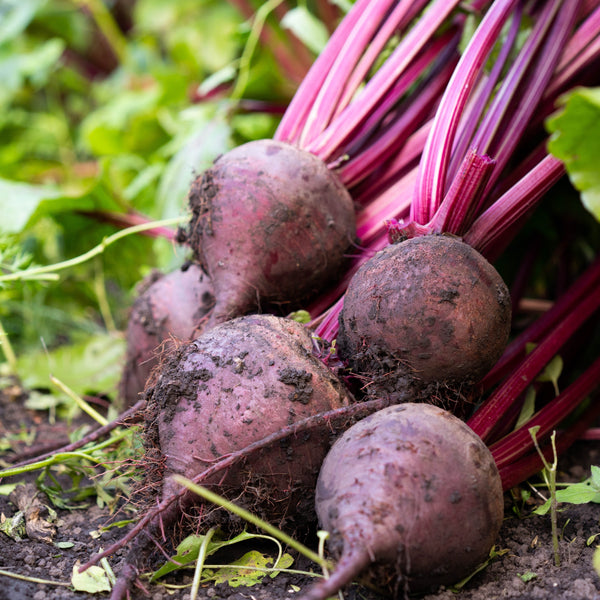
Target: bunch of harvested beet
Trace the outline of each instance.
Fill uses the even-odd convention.
[[[458,388],[477,381],[491,368],[502,354],[509,336],[511,321],[511,307],[509,291],[496,269],[471,247],[455,236],[427,235],[387,246],[361,266],[348,285],[339,319],[340,325],[338,340],[339,353],[356,371],[374,380],[370,390],[375,394],[389,394],[403,398],[407,395],[432,400],[441,386]]]
[[[205,316],[214,304],[213,288],[209,279],[202,271],[198,265],[192,263],[165,275],[156,272],[143,282],[131,310],[126,331],[127,351],[126,364],[120,381],[120,394],[122,402],[128,407],[137,401],[151,373],[158,363],[161,353],[166,353],[178,341],[187,341],[198,336],[202,329]]]
[[[323,463],[316,489],[316,507],[321,527],[331,533],[331,547],[339,560],[331,577],[317,584],[302,596],[300,600],[326,600],[367,568],[373,570],[380,588],[388,586],[396,597],[411,591],[426,591],[460,580],[486,559],[499,531],[503,517],[503,492],[499,474],[490,451],[476,434],[459,419],[441,408],[422,403],[406,403],[385,408],[353,425],[336,441]]]
[[[209,275],[215,288],[216,304],[210,320],[211,325],[239,316],[273,303],[280,303],[288,307],[318,293],[340,276],[347,251],[355,237],[355,218],[353,202],[348,192],[322,160],[307,152],[289,144],[272,140],[258,140],[238,147],[217,159],[212,167],[193,183],[189,195],[192,218],[188,228],[187,241]]]

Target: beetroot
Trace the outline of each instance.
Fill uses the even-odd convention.
[[[221,458],[240,450],[304,418],[349,405],[351,398],[339,380],[313,353],[313,341],[307,329],[296,321],[270,315],[253,315],[236,318],[206,331],[194,341],[180,346],[161,362],[158,378],[146,391],[145,428],[145,480],[141,489],[147,496],[154,489],[163,501],[176,496],[180,488],[169,476],[176,473],[191,479],[204,472]],[[322,461],[330,445],[329,436],[306,432],[302,435],[269,446],[230,467],[227,471],[204,479],[202,483],[246,506],[269,521],[293,520],[300,528],[311,522],[314,488]],[[124,597],[149,549],[147,538],[138,536],[127,557],[111,596],[113,600]],[[152,538],[160,537],[198,501],[189,493],[149,522],[144,530]],[[217,524],[229,529],[221,513]],[[210,523],[212,518],[204,514],[203,526]]]
[[[211,319],[211,325],[248,313],[268,303],[296,303],[326,287],[338,277],[345,261],[345,253],[355,238],[355,217],[352,199],[335,174],[317,157],[292,145],[272,140],[258,140],[238,147],[217,159],[213,166],[193,183],[189,195],[192,217],[187,234],[188,242],[215,285],[216,304]]]
[[[338,341],[339,354],[357,371],[375,379],[374,393],[414,393],[430,399],[440,386],[460,387],[478,380],[493,366],[502,353],[507,342],[511,323],[511,307],[508,289],[494,267],[472,248],[455,237],[443,235],[428,235],[389,245],[364,264],[350,281],[339,320],[340,326]]]
[[[466,424],[443,409],[423,403],[405,403],[383,409],[352,426],[335,443],[323,463],[316,490],[316,508],[321,527],[330,532],[332,550],[340,558],[332,575],[309,590],[300,600],[326,600],[367,567],[371,567],[380,586],[388,581],[396,596],[407,591],[426,591],[460,580],[486,559],[499,531],[503,516],[503,496],[500,478],[491,453],[481,440]]]
[[[126,334],[127,346],[127,358],[120,384],[120,396],[126,406],[130,406],[138,400],[139,395],[144,389],[150,374],[159,362],[160,354],[166,352],[178,340],[187,341],[196,337],[202,330],[204,317],[214,304],[212,285],[198,265],[190,264],[165,275],[156,272],[144,281],[130,313]]]
[[[151,457],[155,455],[157,443],[164,460],[164,471],[161,475],[163,498],[174,490],[168,474],[178,473],[190,478],[204,470],[216,460],[305,417],[343,406],[349,402],[349,397],[338,379],[312,354],[312,338],[303,326],[289,319],[267,315],[253,315],[238,318],[207,331],[195,341],[180,348],[161,368],[160,377],[148,396],[148,446]],[[250,502],[271,519],[280,519],[289,512],[296,512],[295,504],[311,497],[320,464],[329,446],[328,436],[309,436],[271,449],[254,457],[245,465],[229,471],[219,487],[219,493],[238,495],[243,489],[252,490]]]

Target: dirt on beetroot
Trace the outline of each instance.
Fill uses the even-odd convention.
[[[425,600],[488,600],[510,598],[529,600],[600,600],[600,578],[592,567],[596,542],[587,540],[600,532],[600,508],[598,504],[562,505],[559,520],[561,566],[554,566],[550,516],[531,515],[536,499],[523,503],[506,494],[505,518],[494,551],[498,555],[459,590],[442,588],[438,592],[421,596]],[[51,542],[27,537],[18,542],[0,531],[0,600],[20,600],[26,598],[37,600],[68,600],[109,597],[107,593],[94,594],[74,591],[70,584],[73,567],[77,561],[85,562],[91,555],[121,538],[131,525],[121,528],[108,528],[97,538],[99,530],[130,515],[99,507],[92,498],[86,507],[70,510],[56,508],[55,532]],[[5,450],[0,457],[3,463],[14,462],[17,454],[40,452],[67,442],[68,431],[64,423],[50,425],[45,413],[24,408],[25,393],[15,384],[0,391],[0,439],[16,439],[24,431],[36,436],[26,444],[15,440],[11,449]],[[275,600],[292,599],[314,582],[314,576],[281,573],[273,578],[266,577],[253,587],[231,587],[227,583],[209,584],[200,588],[198,598],[214,600]],[[600,464],[600,441],[579,441],[559,462],[560,478],[565,481],[580,481],[589,475],[591,465]],[[132,600],[189,599],[193,572],[187,569],[166,577],[165,581],[176,586],[168,589],[157,584],[144,583],[145,589],[135,588],[131,594]],[[343,594],[347,600],[381,600],[386,597],[363,585],[353,584]],[[0,495],[0,515],[7,519],[17,512],[14,496]],[[234,560],[250,549],[261,548],[257,541],[250,539],[249,546],[235,547],[224,560]],[[318,570],[315,565],[293,554],[295,561],[292,568],[302,571]],[[124,548],[109,558],[112,569],[117,572],[129,549]],[[14,479],[32,484],[39,473],[34,472]],[[316,548],[317,539],[315,534],[307,543]],[[42,504],[50,504],[42,493],[37,495]],[[37,583],[33,579],[51,580],[55,584]],[[77,421],[71,428],[82,424]],[[3,484],[14,480],[4,479]]]

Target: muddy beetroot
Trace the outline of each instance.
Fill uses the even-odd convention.
[[[196,340],[180,346],[161,362],[159,374],[153,386],[146,391],[145,429],[145,481],[142,488],[147,495],[153,491],[163,500],[174,497],[180,489],[169,476],[179,474],[191,479],[205,471],[222,457],[240,450],[302,419],[348,405],[351,399],[342,384],[313,353],[313,342],[307,329],[295,321],[270,315],[252,315],[234,319],[206,331]],[[203,484],[245,505],[271,522],[290,521],[301,527],[312,521],[314,488],[322,461],[330,446],[329,435],[307,433],[269,446],[230,467],[227,471],[203,480]],[[125,562],[111,598],[123,598],[149,552],[148,539],[138,535]],[[190,495],[175,503],[148,523],[144,531],[152,537],[159,537],[166,531],[171,531],[175,522],[198,501]],[[221,513],[217,523],[227,530],[227,520]],[[205,515],[202,526],[212,520]]]
[[[331,533],[331,546],[339,561],[331,577],[308,591],[300,600],[326,600],[366,568],[376,568],[379,586],[387,582],[397,597],[408,591],[425,591],[460,580],[487,557],[499,531],[503,516],[503,493],[499,474],[490,451],[476,434],[460,420],[441,408],[423,403],[407,403],[383,409],[350,427],[333,446],[323,463],[316,490],[316,507],[321,527]]]
[[[477,381],[493,366],[503,352],[510,331],[511,313],[509,292],[500,275],[482,256],[457,238],[443,235],[429,235],[390,245],[378,253],[360,268],[349,284],[340,316],[339,353],[358,371],[376,379],[375,391],[389,393],[415,393],[415,386],[427,398],[441,385],[460,386]]]
[[[168,495],[173,488],[168,475],[178,473],[190,478],[204,470],[218,458],[240,449],[302,418],[348,404],[349,397],[338,379],[313,355],[311,337],[303,326],[291,320],[268,315],[253,315],[235,319],[209,330],[193,342],[180,348],[161,368],[160,376],[148,399],[148,443],[151,454],[155,452],[157,442],[164,459],[162,495]],[[226,494],[228,489],[237,495],[244,489],[255,490],[257,508],[276,520],[296,510],[294,503],[311,496],[321,462],[329,446],[329,439],[322,437],[294,440],[294,444],[279,446],[253,458],[248,464],[227,473],[227,477],[220,482],[219,491]]]
[[[160,354],[168,351],[177,340],[186,341],[194,338],[201,332],[204,318],[214,303],[213,289],[209,279],[196,264],[192,264],[164,275],[157,273],[153,275],[143,283],[131,311],[128,322],[126,335],[127,343],[127,358],[120,384],[120,394],[122,402],[127,406],[131,405],[139,399],[139,394],[143,391],[150,374],[159,362]]]
[[[271,140],[260,140],[243,145],[222,156],[192,185],[189,196],[192,218],[189,226],[188,241],[209,274],[215,287],[216,303],[210,324],[216,324],[262,307],[269,303],[295,303],[319,291],[338,277],[345,260],[345,253],[355,237],[355,219],[353,203],[349,194],[337,178],[320,159],[289,144]]]

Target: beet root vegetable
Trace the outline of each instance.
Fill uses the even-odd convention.
[[[324,461],[316,488],[316,508],[321,527],[331,533],[331,548],[340,558],[330,578],[317,583],[300,600],[326,600],[368,567],[376,568],[379,584],[387,577],[395,592],[428,590],[460,580],[486,559],[499,531],[503,516],[503,497],[500,477],[490,451],[476,434],[463,422],[442,408],[422,403],[407,403],[382,409],[353,425],[336,441]]]
[[[440,385],[460,387],[477,381],[492,367],[501,355],[507,342],[511,323],[511,307],[508,289],[496,269],[477,252],[458,238],[444,235],[428,235],[389,245],[361,266],[349,283],[339,321],[338,351],[340,355],[356,370],[374,379],[376,383],[372,388],[376,394],[395,392],[432,396]]]
[[[237,318],[204,331],[195,341],[179,346],[161,362],[158,376],[153,386],[146,389],[145,430],[145,459],[146,479],[142,488],[147,495],[153,488],[164,502],[178,495],[180,488],[169,475],[178,474],[192,480],[225,456],[240,451],[282,429],[313,415],[348,406],[352,400],[339,380],[313,353],[313,341],[307,329],[296,321],[270,315],[252,315]],[[311,521],[314,489],[321,464],[330,446],[330,438],[320,433],[309,432],[266,447],[237,462],[224,473],[219,472],[202,480],[203,484],[240,503],[271,522],[291,521],[302,527]],[[138,566],[147,556],[149,548],[147,536],[136,536],[111,595],[112,600],[122,599],[137,575]],[[158,539],[198,500],[189,493],[148,523],[145,531],[151,538]],[[228,529],[222,513],[218,525]],[[206,515],[204,525],[212,520]]]
[[[339,277],[345,261],[345,253],[355,238],[355,218],[352,198],[334,174],[318,157],[289,144],[271,140],[259,140],[242,145],[217,159],[212,167],[193,183],[189,195],[192,216],[188,231],[188,241],[215,285],[216,304],[211,319],[211,325],[251,312],[263,304],[297,302],[316,293]]]
[[[350,398],[341,383],[312,353],[312,338],[304,326],[289,319],[267,315],[253,315],[235,319],[207,331],[195,341],[181,348],[162,365],[160,377],[148,398],[150,449],[157,440],[164,462],[162,496],[167,496],[174,490],[168,475],[175,473],[192,478],[223,456],[242,449],[291,423],[312,415],[347,405]],[[296,502],[312,503],[313,490],[321,463],[329,447],[328,436],[308,436],[260,453],[237,469],[230,469],[224,479],[219,477],[219,493],[239,495],[240,491],[253,489],[255,497],[249,500],[255,509],[271,519],[279,519],[296,512]]]
[[[178,340],[187,341],[198,336],[202,329],[203,319],[214,304],[213,288],[209,279],[196,264],[190,264],[185,267],[164,275],[158,273],[151,276],[143,283],[131,310],[126,331],[127,349],[126,364],[120,381],[120,396],[125,405],[130,406],[138,400],[152,371],[158,364],[161,352],[166,352]]]

